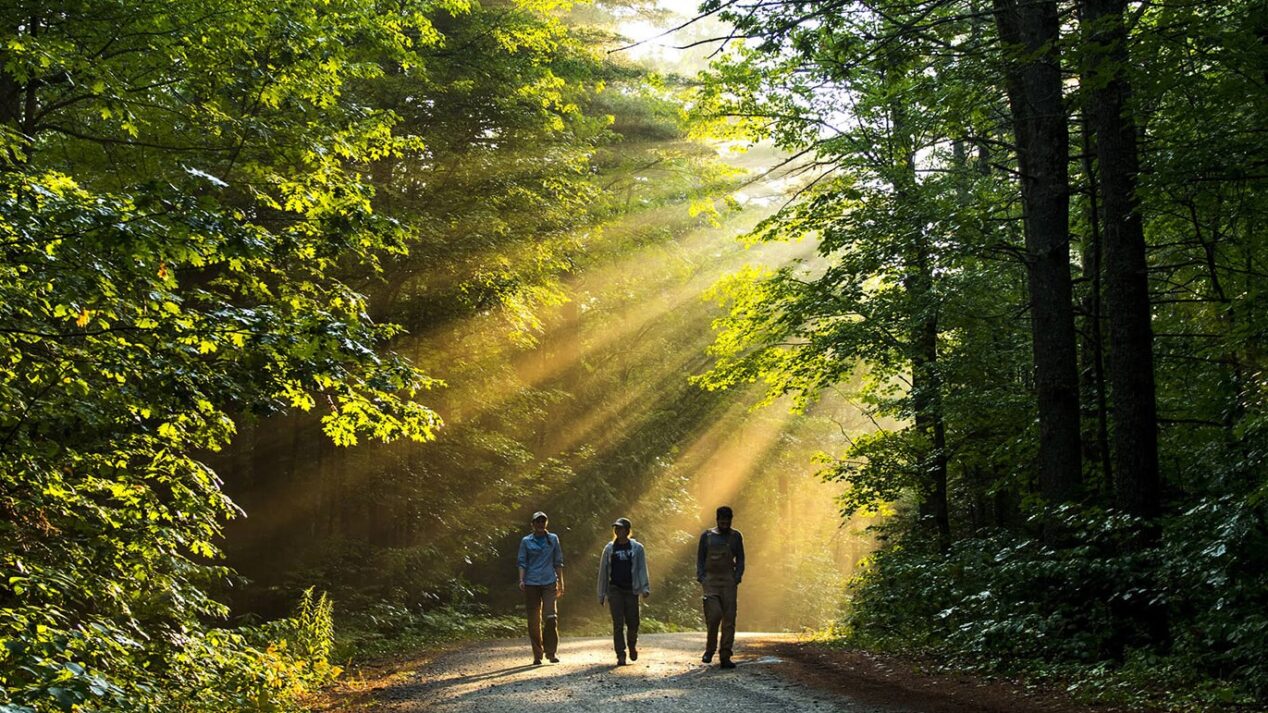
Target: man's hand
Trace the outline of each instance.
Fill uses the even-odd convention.
[[[599,606],[603,606],[605,602],[605,597],[601,596],[599,598]]]
[[[525,582],[521,580],[518,584],[520,591],[525,591],[526,587]]]
[[[642,600],[647,601],[650,596],[650,592],[643,592],[642,595]]]
[[[561,582],[558,587],[556,597],[563,597],[565,594],[565,587]]]

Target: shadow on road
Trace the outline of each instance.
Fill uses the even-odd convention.
[[[608,673],[617,669],[615,665],[594,664],[583,666],[560,664],[537,665],[527,664],[472,674],[429,680],[415,685],[433,695],[450,689],[479,684],[475,689],[491,696],[503,688],[515,688],[533,681],[540,677],[507,678],[517,674],[538,673],[545,674],[554,686],[566,686],[570,680],[585,679],[597,674]],[[468,695],[463,693],[449,699],[458,700]],[[389,698],[397,698],[389,694]]]
[[[536,670],[543,667],[531,664],[525,664],[518,666],[510,667],[492,671],[482,672],[482,673],[445,679],[441,683],[452,685],[485,681],[511,675],[517,673]]]

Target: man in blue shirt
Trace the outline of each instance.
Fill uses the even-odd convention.
[[[540,665],[544,654],[549,661],[557,664],[558,629],[556,599],[564,595],[563,558],[558,536],[547,531],[548,518],[546,513],[539,511],[533,514],[532,523],[533,533],[521,539],[518,555],[519,587],[525,594],[529,636],[534,655],[533,664]]]

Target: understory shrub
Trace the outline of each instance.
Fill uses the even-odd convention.
[[[506,637],[519,634],[523,627],[521,617],[508,615],[495,616],[482,609],[460,602],[430,607],[416,606],[380,601],[341,620],[335,658],[341,661],[363,661],[412,651],[446,642],[470,639]]]
[[[0,690],[0,713],[40,713],[63,711],[186,713],[289,713],[303,710],[301,697],[332,681],[341,671],[329,661],[334,638],[331,601],[324,595],[314,597],[312,589],[305,591],[293,616],[250,627],[190,629],[172,628],[165,641],[148,649],[162,652],[145,661],[134,655],[143,648],[138,643],[100,623],[90,623],[75,635],[5,640],[3,654],[38,660],[41,665],[24,667],[25,677],[8,679]],[[113,682],[98,672],[98,668],[125,673],[126,684]],[[93,660],[93,668],[75,662]],[[16,650],[39,646],[40,652]]]
[[[837,630],[847,642],[876,648],[941,655],[959,664],[1012,673],[1051,674],[1096,685],[1085,686],[1099,697],[1123,699],[1128,688],[1141,700],[1202,695],[1221,702],[1248,702],[1268,696],[1268,575],[1264,504],[1250,499],[1225,497],[1204,499],[1182,514],[1165,521],[1160,545],[1143,550],[1126,546],[1140,530],[1140,521],[1115,512],[1063,510],[1056,514],[1072,545],[1055,548],[1022,533],[995,530],[957,541],[944,555],[913,537],[893,537],[868,560],[853,584],[850,610]],[[1165,610],[1171,636],[1168,647],[1134,647],[1145,606]],[[909,524],[894,524],[891,529],[911,532]]]

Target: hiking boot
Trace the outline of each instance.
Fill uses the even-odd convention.
[[[626,666],[627,662],[625,657],[622,656],[617,658],[617,666]]]
[[[736,668],[736,664],[729,658],[722,658],[720,664],[720,669],[732,669]]]
[[[531,665],[538,666],[542,665],[542,659],[540,658],[534,658]]]
[[[709,652],[706,652],[701,659],[703,664],[710,664],[713,658],[713,654]]]
[[[637,649],[631,646],[629,650],[629,659],[632,661],[638,661],[638,653]]]
[[[552,656],[548,656],[548,658],[549,662],[554,663],[559,663],[559,658],[554,655],[550,655]]]

